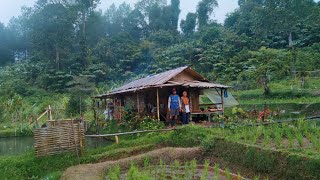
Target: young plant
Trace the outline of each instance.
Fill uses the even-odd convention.
[[[314,134],[312,134],[310,138],[311,138],[311,141],[314,148],[319,151],[320,149],[320,144],[318,136]]]
[[[148,171],[150,174],[152,170],[150,162],[150,157],[145,157],[144,160],[144,169]]]
[[[289,128],[286,132],[286,135],[288,139],[288,146],[289,148],[293,148],[294,146],[294,140],[295,140],[293,135],[290,129]]]
[[[200,179],[203,180],[207,180],[208,176],[209,165],[209,161],[207,159],[205,162],[203,171]]]
[[[179,179],[179,172],[180,162],[176,160],[175,160],[173,165],[172,172],[172,179]]]
[[[131,164],[131,166],[127,174],[127,178],[126,179],[134,180],[135,179],[139,179],[140,177],[139,169],[133,164]]]
[[[254,132],[255,132],[253,136],[252,137],[252,143],[255,144],[256,144],[258,140],[262,134],[262,129],[260,126],[256,128]]]
[[[120,167],[118,164],[116,167],[112,168],[109,169],[108,175],[110,180],[116,180],[120,179],[121,169],[120,171]]]
[[[299,146],[302,147],[303,147],[303,142],[304,136],[303,138],[302,132],[298,132],[297,130],[296,135],[296,136]]]
[[[267,146],[270,144],[270,134],[271,136],[269,129],[268,128],[264,128],[263,130],[264,140],[263,138],[263,143],[266,147]]]
[[[220,173],[219,164],[215,163],[214,168],[214,180],[218,180],[219,178]]]
[[[254,180],[259,180],[261,178],[258,176],[254,176]]]
[[[165,179],[166,175],[166,166],[165,162],[160,159],[160,174],[161,172],[160,177],[161,179]]]
[[[312,140],[312,134],[309,132],[308,131],[305,135],[308,141],[311,142]]]
[[[230,170],[227,168],[225,169],[226,179],[228,180],[232,180],[232,178]]]
[[[280,131],[279,133],[279,130],[276,130],[274,133],[275,138],[274,138],[277,149],[278,148],[282,147],[281,146],[282,139],[282,135]]]
[[[159,168],[161,168],[157,165],[155,165],[154,170],[154,179],[160,179],[159,172]]]
[[[195,177],[197,167],[197,163],[195,159],[194,159],[190,162],[191,172],[191,178],[194,179]]]
[[[192,179],[190,175],[190,170],[189,163],[187,162],[185,162],[184,167],[184,179],[187,180],[191,180]]]
[[[243,179],[239,171],[237,173],[237,180],[242,180]]]

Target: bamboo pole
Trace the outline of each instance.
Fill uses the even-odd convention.
[[[160,111],[159,98],[159,88],[157,88],[157,116],[159,122],[160,120]]]
[[[147,130],[139,131],[125,132],[121,133],[109,134],[93,135],[84,135],[87,137],[107,137],[114,136],[127,135],[141,133],[156,132],[171,131],[176,130],[174,129],[161,129],[159,130]]]
[[[190,110],[190,116],[189,119],[191,123],[192,121],[192,115],[191,114],[193,111],[192,98],[191,89],[189,89],[189,95],[190,99],[189,97],[190,105],[189,103],[190,108],[189,106]]]
[[[73,120],[71,121],[72,133],[73,139],[75,144],[75,148],[78,161],[78,164],[80,164],[80,160],[79,155],[77,141],[75,135],[74,127]]]
[[[140,112],[140,104],[139,97],[139,93],[137,93],[137,108],[139,114]]]
[[[224,113],[224,97],[223,88],[221,88],[221,98],[222,110],[223,115]]]
[[[52,110],[50,104],[49,106],[49,110],[48,108],[49,112],[49,120],[52,120]]]
[[[38,122],[46,113],[47,115],[48,110],[47,110],[41,114],[37,119]]]
[[[115,143],[118,144],[119,144],[119,137],[117,136],[115,136]]]
[[[120,115],[120,120],[122,120],[122,101],[120,96],[120,105],[119,109]]]

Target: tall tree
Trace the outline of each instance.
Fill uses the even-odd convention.
[[[197,18],[197,14],[193,13],[188,13],[186,17],[186,20],[181,20],[180,26],[181,28],[183,33],[188,36],[193,34],[196,26]]]
[[[176,30],[177,30],[178,26],[180,11],[181,13],[180,6],[180,0],[171,0],[171,6],[170,4],[171,10],[171,17],[170,19],[171,29]]]
[[[218,4],[217,0],[202,0],[198,3],[197,7],[197,11],[198,17],[199,28],[201,28],[207,25],[209,21],[210,16],[213,12],[214,8],[218,6]]]
[[[40,6],[33,10],[28,21],[29,29],[29,34],[31,39],[33,50],[33,55],[40,60],[45,58],[54,65],[57,70],[64,66],[60,59],[67,57],[71,47],[71,43],[74,31],[74,23],[76,17],[62,4],[56,3],[58,4],[47,4],[42,7]]]
[[[0,24],[0,66],[6,65],[6,64],[14,61],[13,51],[12,50],[8,45],[10,44],[10,36],[11,36],[9,32],[5,26],[1,23]]]
[[[257,51],[252,51],[251,53],[252,57],[253,58],[249,59],[249,63],[254,70],[257,78],[258,83],[262,85],[264,90],[264,94],[266,95],[270,95],[271,91],[269,85],[270,80],[274,78],[275,79],[279,76],[285,76],[287,73],[289,69],[288,62],[288,52],[284,50],[279,50],[262,47]]]
[[[124,2],[118,7],[114,4],[111,5],[107,10],[105,14],[105,15],[107,22],[107,35],[112,36],[113,36],[121,32],[127,31],[127,30],[124,26],[125,21],[128,17],[132,10],[131,9],[130,5]]]
[[[79,21],[78,28],[80,31],[78,39],[79,41],[79,46],[81,51],[80,56],[78,56],[77,60],[80,62],[81,66],[86,67],[88,64],[88,51],[87,40],[87,22],[88,18],[94,11],[98,4],[99,4],[100,0],[75,0],[75,3],[73,3],[73,7],[75,7],[75,8],[81,16],[80,20]]]
[[[139,0],[135,5],[135,9],[137,9],[147,18],[147,22],[149,22],[149,15],[155,5],[158,5],[156,6],[162,7],[166,5],[167,4],[167,0]]]

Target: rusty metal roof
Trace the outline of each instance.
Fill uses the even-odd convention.
[[[191,87],[213,88],[229,88],[229,86],[226,86],[218,84],[209,83],[209,81],[195,71],[190,68],[191,67],[185,66],[184,67],[180,67],[172,70],[167,71],[154,75],[139,79],[131,82],[113,90],[109,93],[97,96],[95,97],[97,98],[118,94],[129,92],[133,92],[144,89],[152,87],[177,86],[176,85]],[[178,82],[170,81],[170,80],[183,71],[187,71],[187,72],[192,74],[202,80],[203,81],[188,81]]]
[[[196,81],[191,81],[177,82],[169,81],[170,83],[182,86],[189,87],[207,88],[230,88],[230,86],[223,85],[221,84],[217,84],[208,82]]]

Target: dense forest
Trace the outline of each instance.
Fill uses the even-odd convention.
[[[99,0],[38,0],[34,6],[22,8],[22,15],[11,19],[8,25],[0,24],[0,95],[3,107],[13,105],[9,112],[14,112],[23,107],[21,98],[28,97],[32,108],[40,97],[49,96],[56,94],[80,93],[90,95],[100,93],[134,79],[181,66],[189,65],[212,81],[231,85],[236,89],[250,89],[262,86],[266,94],[270,93],[268,82],[299,78],[303,79],[308,76],[310,72],[320,69],[320,2],[310,0],[238,0],[239,8],[227,15],[223,25],[212,20],[215,10],[219,5],[217,0],[201,0],[198,4],[194,13],[190,12],[180,21],[180,0],[140,0],[133,7],[126,3],[117,6],[112,4],[108,9],[98,10]]]

